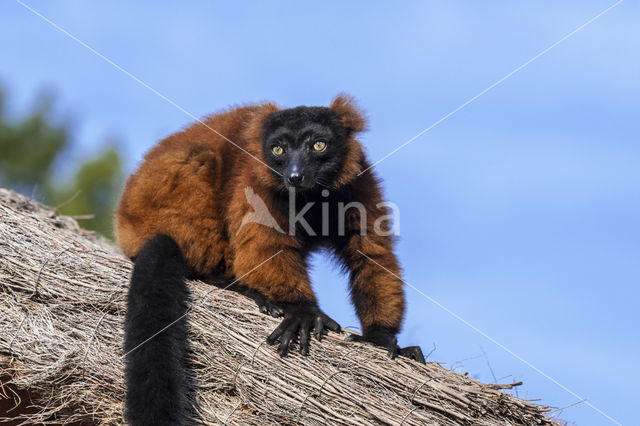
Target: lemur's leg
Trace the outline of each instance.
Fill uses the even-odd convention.
[[[396,336],[400,329],[405,309],[405,298],[400,266],[393,251],[393,240],[388,229],[381,229],[380,224],[376,224],[376,219],[388,215],[387,209],[379,205],[380,195],[374,182],[364,185],[369,191],[363,202],[364,210],[351,210],[345,220],[345,235],[337,240],[337,252],[351,273],[350,278],[351,297],[362,326],[363,334],[361,338],[353,336],[351,340],[363,340],[389,349],[389,355],[393,358],[399,354],[424,362],[424,358],[419,347],[398,348]],[[366,216],[361,218],[363,211]]]

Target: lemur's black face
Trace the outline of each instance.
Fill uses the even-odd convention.
[[[302,106],[276,112],[267,119],[264,128],[262,141],[264,158],[269,166],[280,174],[284,188],[293,188],[297,191],[316,190],[327,188],[331,188],[331,183],[338,174],[343,166],[346,147],[346,132],[331,109],[323,107],[306,107]]]

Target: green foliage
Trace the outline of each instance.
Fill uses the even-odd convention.
[[[14,189],[27,195],[40,194],[43,202],[57,208],[61,214],[76,216],[81,226],[96,231],[109,238],[113,236],[112,224],[114,207],[123,181],[122,162],[117,150],[109,145],[104,151],[80,164],[74,165],[69,171],[69,161],[64,161],[68,156],[70,127],[68,123],[59,123],[51,118],[51,100],[44,99],[26,118],[19,120],[11,120],[5,113],[3,94],[0,90],[0,186]],[[62,181],[56,178],[56,168],[64,168],[65,174],[72,177]]]
[[[121,161],[117,151],[111,148],[94,158],[80,165],[72,181],[64,186],[54,188],[51,192],[52,203],[57,206],[60,213],[72,216],[78,216],[79,222],[83,227],[96,231],[112,239],[113,212],[116,200],[120,190],[122,180]]]
[[[21,189],[45,184],[54,161],[59,154],[68,144],[67,130],[65,126],[52,124],[48,118],[50,107],[50,102],[42,102],[27,118],[22,121],[14,123],[5,117],[4,98],[0,91],[0,185]]]

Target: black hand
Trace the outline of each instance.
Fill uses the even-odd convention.
[[[424,356],[420,347],[418,346],[410,346],[402,348],[398,348],[398,354],[414,360],[423,364],[427,364],[426,363]]]
[[[395,359],[399,355],[409,358],[424,364],[425,360],[421,350],[419,346],[413,346],[402,348],[398,346],[396,337],[397,329],[381,326],[372,326],[365,329],[362,336],[350,335],[348,340],[355,341],[362,341],[372,343],[375,345],[383,347],[388,350],[388,355],[391,359]]]
[[[280,325],[273,331],[267,339],[268,344],[275,344],[277,340],[281,342],[277,350],[282,357],[286,356],[289,350],[290,343],[299,335],[299,351],[303,354],[308,354],[310,338],[310,332],[312,329],[317,339],[320,340],[322,335],[328,330],[339,332],[340,328],[339,324],[330,318],[314,304],[310,303],[302,304],[283,304],[284,318]]]

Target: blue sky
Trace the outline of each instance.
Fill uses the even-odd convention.
[[[398,251],[407,281],[620,423],[634,424],[637,414],[632,400],[638,380],[640,269],[640,48],[640,5],[627,0],[380,164],[375,169],[383,177],[386,196],[401,209]],[[287,2],[136,2],[27,1],[29,5],[197,117],[237,103],[272,100],[284,106],[325,105],[341,90],[354,95],[368,113],[371,130],[361,138],[374,162],[614,3],[610,1],[463,2],[459,1],[369,2],[326,2],[316,5]],[[0,81],[9,92],[11,110],[18,115],[44,87],[58,93],[60,116],[74,117],[75,159],[99,151],[106,136],[118,137],[130,173],[154,142],[194,120],[19,5],[8,0],[0,5]],[[578,399],[413,290],[408,288],[409,307],[400,343],[437,347],[431,359],[451,365],[484,381],[493,381],[483,350],[497,378],[524,380],[518,394],[561,408]],[[313,281],[324,309],[344,325],[358,324],[347,297],[346,279],[322,254],[314,257]],[[564,410],[561,418],[583,425],[614,424],[585,403]]]

